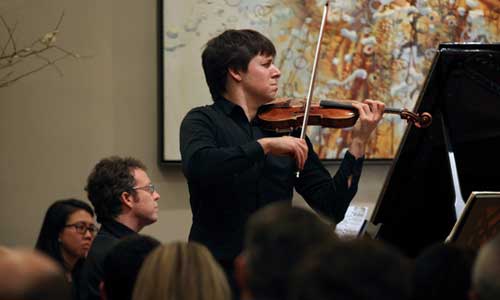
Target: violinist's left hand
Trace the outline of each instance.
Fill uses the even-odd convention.
[[[355,102],[351,104],[358,109],[359,113],[359,118],[354,127],[352,133],[352,141],[348,151],[357,158],[359,158],[363,156],[365,152],[365,148],[366,144],[377,125],[382,118],[384,112],[385,104],[382,102],[368,99],[361,102]]]

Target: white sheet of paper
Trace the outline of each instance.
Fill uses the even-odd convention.
[[[357,236],[361,229],[362,225],[368,214],[368,207],[363,207],[355,206],[351,205],[347,210],[344,220],[337,225],[335,231],[338,236],[342,238],[353,238]]]

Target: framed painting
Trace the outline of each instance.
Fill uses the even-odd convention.
[[[500,7],[497,0],[435,0],[431,1],[383,0],[356,1],[352,0],[331,0],[329,7],[329,15],[323,38],[313,101],[324,99],[350,99],[354,100],[375,99],[385,102],[388,107],[413,109],[421,90],[439,42],[492,42],[500,40]],[[205,42],[227,29],[251,28],[260,31],[274,42],[277,49],[276,65],[281,69],[278,97],[305,98],[306,94],[325,0],[298,0],[159,0],[160,85],[160,161],[165,162],[179,162],[179,127],[183,117],[193,107],[210,104],[212,102],[203,74],[200,57]],[[366,153],[366,159],[381,160],[393,159],[407,126],[405,121],[394,115],[387,115],[374,132]],[[311,127],[307,133],[322,160],[336,160],[342,158],[350,142],[350,129],[326,129]]]
[[[500,192],[472,192],[467,201],[464,209],[454,226],[446,242],[452,242],[460,246],[467,247],[473,249],[477,249],[500,232]]]

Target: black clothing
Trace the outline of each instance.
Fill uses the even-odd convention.
[[[181,124],[180,135],[180,143],[183,171],[188,183],[193,222],[188,239],[200,242],[208,247],[219,261],[234,259],[241,251],[245,223],[249,216],[259,208],[274,201],[292,201],[294,186],[311,207],[338,222],[342,220],[350,202],[356,193],[362,165],[363,159],[356,160],[351,154],[347,153],[336,175],[332,178],[315,153],[309,140],[307,139],[309,150],[307,160],[299,178],[296,178],[296,163],[293,157],[266,155],[257,140],[261,138],[280,136],[275,133],[263,131],[255,121],[249,122],[242,108],[225,99],[217,99],[213,105],[195,108],[188,113]],[[349,176],[352,176],[351,188],[347,188]]]
[[[231,300],[240,300],[241,292],[241,290],[236,280],[235,274],[234,261],[233,259],[218,259],[217,261],[220,266],[224,272],[226,276],[227,281],[231,290]]]
[[[114,245],[119,242],[119,240],[125,237],[136,233],[136,232],[124,225],[114,220],[107,220],[102,223],[99,231],[93,242],[82,269],[80,276],[80,282],[79,286],[80,292],[80,300],[99,300],[99,286],[103,273],[102,267],[105,257]]]
[[[85,261],[86,260],[82,258],[77,261],[71,273],[71,291],[72,299],[75,300],[79,300],[80,298],[80,281],[83,265]]]

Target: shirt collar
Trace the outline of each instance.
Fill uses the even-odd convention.
[[[225,114],[233,119],[244,120],[245,122],[249,122],[248,121],[247,117],[242,107],[228,100],[222,96],[221,96],[214,98],[214,102],[217,107],[218,108],[224,112]],[[263,105],[258,108],[257,113],[258,113],[267,105]],[[255,119],[250,122],[252,122],[256,119],[254,118]]]
[[[118,238],[122,238],[129,235],[135,234],[136,232],[125,225],[121,223],[116,221],[116,220],[109,219],[102,222],[102,227],[114,236]]]
[[[239,107],[239,106],[228,100],[222,96],[218,96],[220,97],[215,98],[215,105],[222,110],[225,114],[230,115],[231,115],[236,108]]]

